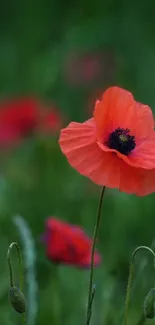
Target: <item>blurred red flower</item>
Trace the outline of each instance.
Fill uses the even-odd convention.
[[[65,67],[64,65],[65,71],[64,71],[66,82],[73,86],[87,86],[93,84],[96,88],[96,84],[102,80],[102,84],[111,84],[114,78],[116,71],[116,62],[115,53],[109,48],[106,47],[103,49],[81,53],[78,50],[73,52],[67,53],[67,58],[65,62]]]
[[[55,110],[57,109],[52,109],[52,111],[49,111],[44,117],[41,122],[41,129],[45,132],[50,132],[48,133],[54,132],[52,133],[56,132],[60,130],[62,125],[62,117],[59,113],[58,115],[58,111]]]
[[[155,191],[155,136],[153,115],[149,106],[141,104],[135,101],[131,93],[119,87],[111,87],[103,93],[102,99],[96,101],[93,117],[83,123],[70,123],[68,127],[62,130],[59,141],[62,152],[65,154],[70,164],[80,173],[88,177],[97,184],[106,186],[112,188],[117,188],[122,191],[129,193],[134,193],[140,196],[149,194]]]
[[[71,225],[65,222],[52,217],[47,219],[46,226],[46,231],[42,238],[45,242],[46,246],[47,257],[52,261],[56,263],[59,263],[71,265],[82,268],[86,268],[90,267],[91,255],[91,251],[92,241],[85,233],[81,228],[77,226]],[[95,252],[94,265],[97,266],[101,261],[101,257],[99,253]]]
[[[30,134],[35,127],[36,127],[38,118],[38,109],[39,103],[35,100],[30,98],[26,99],[26,98],[21,99],[19,98],[20,99],[15,99],[1,103],[0,110],[0,144],[10,144],[18,140],[23,136],[26,136],[29,132]]]
[[[40,130],[45,131],[53,133],[59,130],[62,124],[62,120],[61,116],[56,109],[52,110],[48,109],[42,105],[37,99],[29,98],[17,98],[1,103],[0,108],[0,145],[10,145],[14,144],[20,140],[21,138],[32,134],[33,131]]]
[[[84,83],[89,83],[95,80],[100,77],[101,73],[102,58],[101,57],[100,53],[93,53],[81,54],[75,53],[70,56],[67,63],[65,67],[66,71],[65,75],[68,82],[75,85],[79,85]]]

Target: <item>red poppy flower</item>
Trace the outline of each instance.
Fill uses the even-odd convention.
[[[20,137],[24,136],[32,132],[32,130],[36,127],[38,120],[38,111],[39,103],[35,99],[27,98],[18,98],[20,99],[16,99],[8,101],[2,104],[1,103],[0,112],[0,143],[3,144],[10,144],[20,139]]]
[[[92,241],[84,232],[80,227],[71,225],[55,218],[48,218],[46,225],[46,232],[43,236],[43,240],[46,242],[47,255],[49,259],[56,263],[61,263],[65,264],[72,265],[83,268],[90,267],[91,255],[91,251]],[[101,262],[101,258],[99,253],[95,252],[94,265],[97,266]]]
[[[32,132],[36,130],[39,131],[54,133],[59,130],[62,124],[62,119],[60,114],[55,110],[49,110],[41,105],[36,99],[30,98],[19,98],[4,102],[0,106],[0,145],[4,146],[8,145],[9,146],[18,142],[21,138],[32,134]]]
[[[128,193],[134,193],[140,196],[146,195],[155,191],[155,140],[154,121],[151,110],[148,106],[135,101],[131,93],[118,87],[111,87],[103,93],[101,100],[97,100],[94,111],[94,117],[83,123],[77,123],[73,122],[66,128],[61,131],[60,140],[59,139],[61,150],[66,156],[70,164],[80,173],[88,177],[96,183],[103,186],[104,185],[111,188],[117,188]]]

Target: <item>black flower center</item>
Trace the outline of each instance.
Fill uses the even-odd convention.
[[[130,130],[129,129],[117,128],[116,130],[111,133],[107,142],[108,143],[106,143],[109,148],[114,149],[125,155],[127,155],[134,149],[136,145],[135,141],[135,137],[129,134]]]

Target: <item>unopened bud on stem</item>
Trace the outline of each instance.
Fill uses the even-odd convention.
[[[24,313],[26,310],[26,300],[23,294],[16,286],[11,286],[13,287],[10,287],[9,291],[10,301],[12,305],[12,306],[16,312],[20,313]]]

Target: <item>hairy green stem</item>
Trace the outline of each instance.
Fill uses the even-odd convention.
[[[88,297],[87,312],[86,325],[89,325],[91,317],[90,318],[91,312],[93,299],[94,297],[94,293],[92,289],[93,289],[93,279],[94,263],[94,259],[95,249],[97,238],[98,231],[101,217],[101,212],[103,200],[103,198],[105,190],[105,186],[104,186],[101,191],[101,193],[100,197],[98,210],[97,217],[94,230],[93,237],[92,248],[91,253],[91,257],[90,274],[89,286]]]
[[[36,249],[34,240],[29,226],[25,219],[21,216],[20,215],[16,215],[13,219],[14,224],[15,224],[18,229],[21,239],[23,246],[24,260],[24,264],[27,270],[25,278],[27,285],[27,301],[28,307],[26,317],[26,324],[31,325],[35,325],[36,321],[36,317],[38,308],[38,301],[37,296],[38,290],[38,286],[36,278]]]
[[[10,286],[13,286],[13,278],[12,265],[10,255],[11,257],[11,252],[13,248],[14,247],[15,247],[17,252],[19,265],[19,273],[20,289],[22,292],[23,288],[23,273],[22,260],[21,256],[20,249],[19,245],[15,242],[11,243],[11,244],[8,249],[7,256],[8,263],[9,267],[10,277]]]
[[[127,287],[126,297],[125,302],[125,314],[124,325],[127,325],[128,317],[129,305],[130,301],[130,297],[131,289],[134,273],[134,262],[137,252],[139,252],[141,250],[146,250],[150,252],[153,255],[154,259],[154,267],[155,265],[155,254],[152,249],[146,246],[138,246],[134,251],[132,255],[130,266],[128,282]],[[144,320],[143,318],[143,323],[141,324],[144,324]]]
[[[10,249],[8,249],[7,255],[7,259],[9,268],[10,282],[10,287],[13,287],[14,286],[13,275],[12,269],[12,265],[10,257]]]
[[[92,291],[90,303],[89,308],[88,325],[90,322],[90,321],[92,313],[92,306],[95,294],[95,289],[96,291],[95,286],[94,284]]]

